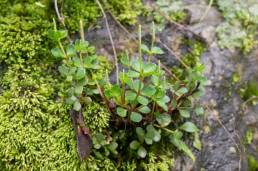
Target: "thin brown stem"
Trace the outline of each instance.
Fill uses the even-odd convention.
[[[66,28],[65,21],[65,20],[63,16],[59,11],[57,0],[54,0],[54,5],[56,14],[58,18],[58,19],[65,29],[65,30],[69,30]],[[67,37],[69,41],[69,42],[73,42],[72,41],[69,35]]]
[[[118,60],[116,50],[114,44],[114,43],[110,29],[106,14],[100,2],[98,1],[100,0],[96,0],[96,2],[98,5],[101,11],[104,18],[107,29],[109,36],[110,41],[112,46],[113,51],[115,60],[116,74],[116,81],[118,85],[119,83],[119,77],[118,75],[119,71],[118,64]]]

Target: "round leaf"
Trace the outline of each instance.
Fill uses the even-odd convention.
[[[81,105],[79,101],[75,101],[74,106],[73,104],[73,108],[75,111],[79,111],[81,109]]]
[[[137,95],[135,92],[131,91],[127,91],[126,93],[126,97],[125,97],[127,101],[131,101],[135,100],[135,99]]]
[[[142,115],[138,113],[134,112],[132,112],[130,116],[130,118],[132,121],[137,123],[141,121],[142,119]]]
[[[128,77],[134,78],[138,78],[140,75],[140,73],[132,70],[131,70],[127,72]]]
[[[158,115],[157,115],[156,119],[159,124],[160,124],[160,126],[164,127],[168,126],[171,122],[171,116],[167,114],[160,114]]]
[[[119,107],[116,109],[118,115],[121,117],[126,117],[127,115],[127,110],[123,108]]]
[[[84,68],[78,68],[76,73],[75,78],[77,80],[79,80],[85,77],[86,76],[86,72]]]
[[[185,122],[184,124],[180,126],[180,130],[181,129],[187,132],[192,133],[199,131],[198,130],[198,129],[195,124],[194,124],[191,122]]]
[[[196,107],[195,110],[196,115],[198,115],[199,116],[204,114],[204,109],[201,107]]]
[[[143,106],[138,110],[142,113],[147,114],[151,112],[151,109],[147,106]]]
[[[129,145],[132,150],[137,150],[139,148],[140,144],[138,141],[135,140],[131,142],[130,145]]]
[[[141,94],[145,96],[151,97],[152,96],[156,93],[156,89],[152,86],[148,86],[144,87],[141,91]]]
[[[146,157],[147,153],[146,149],[145,148],[141,146],[138,150],[137,153],[139,157],[144,158]]]
[[[145,97],[141,96],[140,95],[137,99],[138,102],[143,105],[147,105],[149,102],[149,100]]]
[[[50,50],[52,51],[51,52],[54,57],[58,59],[59,58],[63,58],[64,56],[63,52],[59,49],[61,48],[54,48]]]
[[[185,118],[189,118],[190,116],[190,112],[187,110],[179,110],[180,115]]]
[[[145,141],[144,140],[145,135],[145,131],[140,127],[137,127],[136,129],[136,133],[138,137],[138,138],[140,141],[141,142]]]

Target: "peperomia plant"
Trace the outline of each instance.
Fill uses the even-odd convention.
[[[81,29],[81,40],[77,40],[74,44],[70,44],[65,49],[60,40],[66,37],[66,32],[54,29],[49,32],[50,37],[60,46],[52,50],[52,54],[57,58],[61,58],[63,62],[59,69],[62,76],[65,77],[69,85],[67,102],[73,105],[73,110],[80,111],[83,106],[83,99],[90,99],[93,94],[98,94],[94,100],[105,105],[107,109],[110,113],[109,128],[93,135],[93,155],[99,158],[110,157],[118,161],[131,159],[146,158],[149,153],[159,153],[159,146],[168,146],[172,145],[184,152],[193,160],[196,160],[191,151],[183,141],[184,132],[187,134],[193,134],[194,142],[194,147],[200,150],[201,146],[198,135],[198,129],[193,123],[189,121],[193,110],[198,115],[203,114],[203,109],[193,104],[193,99],[201,93],[199,91],[203,84],[203,78],[201,75],[202,66],[198,65],[192,68],[190,67],[185,70],[181,68],[174,68],[174,75],[170,78],[168,71],[163,70],[161,63],[157,60],[156,61],[154,56],[164,54],[163,50],[155,45],[155,32],[153,31],[153,39],[150,47],[141,43],[141,34],[139,34],[139,51],[137,55],[132,57],[127,53],[122,54],[119,62],[120,70],[117,74],[119,77],[117,82],[113,84],[110,83],[108,74],[100,78],[94,74],[101,70],[106,70],[100,64],[98,56],[94,55],[94,50],[84,39],[83,29]]]

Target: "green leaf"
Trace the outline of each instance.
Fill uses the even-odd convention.
[[[72,105],[70,104],[74,104],[74,102],[78,99],[74,96],[70,96],[70,97],[66,99],[66,103]]]
[[[149,101],[146,97],[142,96],[138,96],[137,99],[137,101],[141,104],[146,106],[149,102]]]
[[[97,62],[97,56],[95,55],[91,55],[93,56],[88,56],[85,58],[84,59],[83,64],[85,68],[94,69],[98,69],[99,67],[98,63]]]
[[[120,59],[121,63],[126,66],[129,67],[131,64],[129,57],[127,55],[123,55]]]
[[[171,134],[169,138],[170,138],[170,142],[175,146],[181,151],[182,151],[188,155],[193,161],[195,161],[195,157],[189,147],[180,139],[181,137],[181,135],[182,133],[178,131],[174,132],[176,133]]]
[[[136,112],[132,112],[130,116],[131,121],[138,123],[139,122],[142,120],[142,115]]]
[[[85,77],[81,79],[77,82],[77,86],[85,86],[88,82],[89,81],[86,75]]]
[[[174,99],[173,98],[171,102],[173,109],[176,109],[177,105],[177,101]]]
[[[204,114],[204,110],[203,107],[199,107],[201,106],[197,107],[196,106],[195,111],[196,115],[199,116]]]
[[[87,52],[89,47],[89,43],[86,41],[80,40],[76,40],[74,47],[76,51],[80,52],[85,53]]]
[[[121,95],[121,91],[119,85],[113,85],[111,89],[111,93],[112,97],[120,97]]]
[[[78,67],[76,74],[75,75],[75,79],[78,80],[79,80],[85,77],[86,75],[86,70],[85,69],[80,67],[79,69]]]
[[[168,108],[167,104],[161,101],[156,101],[159,106],[163,108],[167,113],[168,110]]]
[[[146,149],[142,146],[140,146],[137,152],[138,156],[142,158],[145,158],[147,154],[147,153]]]
[[[76,101],[75,102],[73,106],[73,108],[75,111],[79,111],[81,109],[81,105],[79,101],[78,100]]]
[[[140,75],[140,73],[132,70],[129,70],[127,73],[128,77],[134,78],[138,78]]]
[[[82,65],[80,58],[76,57],[73,57],[72,60],[73,61],[73,65],[77,67],[81,67]]]
[[[155,87],[154,87],[150,85],[148,86],[143,87],[142,91],[141,89],[141,94],[145,96],[149,97],[153,96],[156,92],[156,91]]]
[[[161,137],[160,132],[157,131],[153,126],[154,125],[148,125],[146,128],[147,132],[146,137],[151,139],[152,141],[156,142],[160,141]],[[148,144],[147,141],[146,143]],[[146,142],[146,139],[145,140]]]
[[[195,137],[194,140],[193,145],[196,149],[201,150],[202,146],[201,142],[199,138],[199,134],[197,133],[195,133]]]
[[[146,53],[150,53],[148,52],[150,51],[147,45],[143,44],[141,44],[141,50]]]
[[[132,101],[136,99],[137,94],[135,92],[131,91],[127,91],[126,94],[125,100],[126,99],[128,101]]]
[[[151,111],[151,109],[147,106],[141,106],[139,109],[140,112],[146,114],[150,113]]]
[[[128,75],[123,72],[120,72],[119,74],[119,78],[122,84],[126,84],[125,83],[127,84],[131,82],[131,80]]]
[[[146,76],[153,74],[156,70],[157,66],[156,65],[152,63],[147,63],[149,64],[144,64],[143,69],[144,67],[143,74]]]
[[[67,31],[65,30],[49,30],[48,33],[48,37],[54,41],[59,41],[64,38],[67,37]]]
[[[190,116],[190,111],[186,110],[179,110],[180,116],[181,116],[185,118],[189,118]]]
[[[156,119],[159,124],[161,127],[165,127],[169,125],[171,122],[171,116],[167,114],[160,114],[156,116]]]
[[[61,59],[65,57],[64,53],[62,52],[60,48],[55,48],[51,49],[51,52],[53,56],[57,59]]]
[[[114,141],[113,141],[108,145],[108,149],[114,154],[117,154],[118,152],[116,150],[118,146],[118,145],[119,144]]]
[[[126,117],[127,115],[127,110],[123,108],[119,107],[116,109],[118,115],[121,117]]]
[[[185,122],[182,126],[181,124],[180,129],[184,130],[185,131],[190,133],[194,133],[198,131],[198,128],[194,125],[196,124],[192,124],[194,123],[187,121],[189,122]]]
[[[151,50],[152,54],[158,54],[159,55],[164,54],[164,52],[161,48],[157,47],[153,47]]]
[[[136,133],[138,138],[141,143],[144,141],[145,133],[145,132],[141,127],[137,127],[136,129]]]
[[[62,65],[58,67],[58,71],[60,72],[62,76],[67,76],[69,73],[69,68],[63,65]]]
[[[184,87],[181,88],[174,93],[178,96],[180,96],[188,92],[188,89]]]
[[[143,85],[143,83],[140,82],[140,80],[135,80],[133,81],[133,85],[131,85],[132,86],[131,88],[137,92],[140,89],[141,90],[143,88],[144,85]],[[130,86],[130,85],[129,86]]]
[[[130,145],[129,145],[132,150],[136,150],[140,147],[140,143],[137,141],[135,140],[131,142]]]
[[[155,134],[153,138],[153,141],[158,142],[160,141],[161,137],[161,136],[160,132],[156,131],[155,130]]]
[[[77,95],[78,96],[82,94],[83,90],[83,86],[76,86],[74,90],[75,95]]]
[[[71,57],[76,56],[76,52],[74,46],[72,45],[68,45],[66,49],[66,53],[68,57]]]
[[[154,143],[153,142],[152,138],[146,137],[145,136],[145,140],[144,138],[146,144],[150,145]],[[146,136],[147,136],[147,135],[146,134]]]
[[[158,86],[160,82],[160,78],[158,76],[154,75],[152,75],[151,79],[152,83],[156,86]]]
[[[132,67],[133,69],[139,72],[141,71],[141,67],[142,63],[140,60],[135,60],[134,62],[133,60]]]

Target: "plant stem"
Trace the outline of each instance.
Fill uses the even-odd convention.
[[[58,40],[58,44],[60,48],[61,49],[63,54],[64,54],[65,58],[68,59],[68,58],[65,51],[63,46],[61,42],[59,41]]]
[[[119,84],[119,80],[118,71],[119,73],[118,60],[116,50],[114,44],[114,43],[110,29],[106,14],[100,2],[98,1],[100,0],[96,0],[96,2],[98,5],[101,11],[104,18],[107,29],[109,36],[110,41],[112,46],[113,51],[115,60],[116,74],[116,80],[117,84]]]
[[[121,101],[124,105],[125,101],[125,84],[123,80],[122,82],[121,80],[122,86],[122,90],[121,95],[122,93],[121,97]],[[124,81],[124,69],[122,75],[123,73],[123,79]]]
[[[142,59],[142,54],[141,47],[142,41],[141,37],[142,35],[141,31],[142,31],[141,25],[139,25],[139,39],[138,37],[139,41],[139,58]],[[142,60],[141,59],[141,61],[142,61]]]
[[[152,22],[152,36],[151,49],[150,49],[151,51],[151,53],[154,46],[154,43],[156,38],[155,37],[155,24],[156,23]],[[148,62],[150,62],[153,56],[153,54],[152,53],[149,55]]]
[[[84,28],[82,19],[80,19],[80,32],[81,40],[84,41],[85,41]]]
[[[171,130],[160,126],[156,124],[153,125],[164,130],[170,133],[174,133],[175,132]]]

